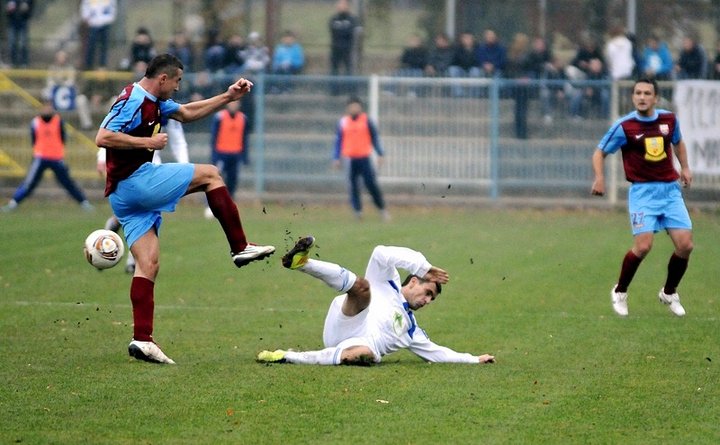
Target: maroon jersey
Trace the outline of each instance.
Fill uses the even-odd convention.
[[[674,113],[664,110],[658,110],[655,116],[643,117],[634,112],[627,115],[615,122],[603,138],[597,147],[606,153],[614,153],[621,148],[626,179],[630,182],[672,182],[678,179],[679,175],[673,164],[673,155],[672,146],[678,144],[682,139],[678,122]]]
[[[135,83],[125,87],[112,106],[110,111],[101,124],[101,128],[134,136],[143,137],[150,137],[158,132],[162,124],[166,123],[168,116],[179,109],[179,104],[171,100],[159,100]],[[109,148],[106,155],[106,170],[107,174],[105,196],[111,194],[116,188],[118,183],[129,176],[145,163],[153,160],[153,149],[129,149]]]

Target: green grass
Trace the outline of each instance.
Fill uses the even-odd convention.
[[[366,368],[255,364],[257,350],[280,347],[315,349],[321,347],[322,322],[333,292],[314,279],[280,268],[279,257],[237,271],[230,262],[223,235],[216,222],[203,220],[199,206],[184,202],[177,213],[166,215],[161,236],[161,270],[156,291],[156,338],[178,366],[158,366],[130,360],[125,349],[132,332],[127,277],[119,268],[98,273],[85,263],[80,248],[86,234],[103,224],[108,208],[88,216],[68,201],[30,200],[15,213],[0,216],[0,443],[244,443],[399,443],[403,444],[474,443],[623,443],[718,443],[720,436],[718,293],[720,286],[720,224],[715,213],[694,214],[696,250],[680,290],[688,315],[679,320],[657,301],[656,294],[663,281],[672,244],[661,235],[630,288],[630,317],[621,320],[612,314],[608,293],[631,241],[624,212],[605,211],[465,210],[446,208],[393,209],[394,221],[383,225],[371,213],[364,223],[353,222],[348,209],[293,205],[240,206],[251,239],[287,248],[297,236],[312,232],[318,239],[318,255],[362,273],[374,244],[400,244],[423,251],[431,262],[450,271],[451,281],[439,299],[416,315],[419,323],[435,341],[461,351],[496,354],[498,363],[491,366],[425,364],[407,351],[389,355],[380,366]]]

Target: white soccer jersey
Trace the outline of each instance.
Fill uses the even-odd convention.
[[[422,329],[417,325],[412,311],[408,308],[407,303],[400,291],[401,287],[399,268],[421,277],[425,276],[432,266],[421,253],[404,247],[378,246],[373,251],[366,270],[365,279],[369,282],[372,296],[367,321],[367,331],[373,352],[380,357],[403,348],[407,348],[417,355],[430,362],[479,363],[478,357],[467,353],[459,353],[448,348],[433,343]]]

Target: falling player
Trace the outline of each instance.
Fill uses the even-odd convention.
[[[327,313],[323,334],[324,350],[299,352],[280,350],[259,352],[257,360],[261,362],[284,362],[302,364],[331,365],[365,365],[379,362],[384,355],[406,348],[428,362],[463,363],[479,364],[495,362],[493,356],[485,354],[479,356],[467,353],[460,353],[434,343],[416,323],[413,311],[420,309],[435,300],[449,279],[448,273],[442,269],[432,266],[421,253],[403,247],[377,246],[373,251],[363,278],[336,264],[309,258],[309,253],[314,243],[314,237],[301,238],[282,260],[283,266],[316,277],[335,290],[344,294],[334,298]],[[410,273],[402,283],[398,268]]]

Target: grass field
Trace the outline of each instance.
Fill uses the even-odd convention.
[[[251,239],[287,248],[297,236],[312,232],[318,240],[317,254],[361,273],[374,244],[404,245],[424,252],[431,262],[450,271],[452,279],[436,302],[417,313],[418,322],[436,342],[461,351],[495,354],[499,363],[487,366],[426,364],[408,352],[395,353],[371,368],[255,364],[256,351],[279,347],[319,349],[325,312],[334,292],[307,276],[280,268],[279,257],[237,271],[228,258],[225,240],[216,222],[203,220],[201,208],[188,202],[166,217],[162,232],[161,272],[156,290],[155,338],[178,366],[153,365],[128,359],[125,351],[132,332],[127,277],[120,267],[99,273],[84,262],[80,248],[86,234],[102,225],[109,210],[104,206],[90,216],[67,201],[30,200],[14,214],[0,214],[0,443],[240,444],[355,443],[439,444],[510,443],[714,444],[720,442],[720,340],[718,292],[720,288],[720,221],[716,213],[694,213],[696,250],[680,290],[688,315],[680,320],[656,300],[672,245],[661,235],[630,287],[630,316],[624,320],[613,315],[608,294],[630,240],[624,211],[461,210],[456,208],[394,209],[392,223],[353,221],[347,208],[326,208],[316,205],[271,205],[240,208]]]

